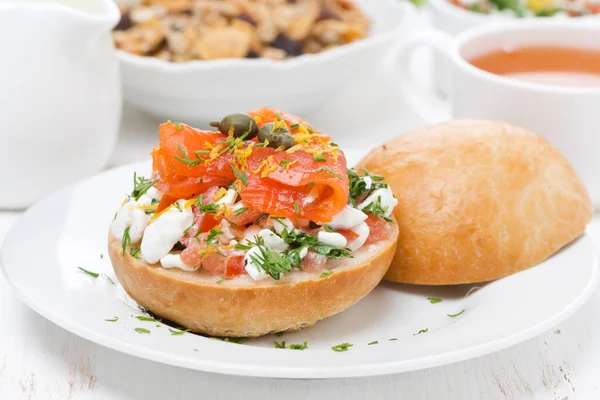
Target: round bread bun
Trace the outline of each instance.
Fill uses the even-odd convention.
[[[480,120],[458,120],[427,127],[405,134],[373,150],[358,166],[384,176],[399,201],[394,213],[399,225],[399,244],[392,264],[384,278],[393,281],[416,284],[438,285],[461,284],[487,281],[501,278],[536,265],[582,234],[593,213],[589,197],[584,186],[565,157],[544,139],[524,129],[504,123]]]
[[[398,234],[397,224],[393,221],[390,238],[372,245],[366,245],[353,253],[354,258],[348,258],[328,261],[327,268],[333,272],[330,276],[321,277],[322,271],[312,273],[295,270],[287,274],[278,281],[271,279],[256,281],[245,275],[217,284],[219,278],[204,270],[189,272],[178,269],[166,269],[157,264],[151,265],[122,252],[121,242],[109,234],[109,253],[115,273],[126,292],[142,306],[161,317],[174,322],[194,332],[216,336],[237,337],[256,337],[276,332],[291,331],[314,325],[317,321],[345,310],[367,295],[382,279],[390,264],[395,252]]]

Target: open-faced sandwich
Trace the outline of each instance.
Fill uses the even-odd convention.
[[[134,175],[134,188],[115,215],[109,234],[109,252],[117,277],[130,296],[151,312],[193,331],[217,336],[254,337],[270,333],[300,329],[350,307],[372,290],[386,273],[395,252],[398,230],[392,212],[397,202],[390,189],[379,176],[347,169],[344,153],[326,136],[296,116],[270,109],[261,109],[247,114],[233,114],[214,124],[218,131],[198,130],[184,124],[168,122],[159,126],[160,143],[153,151],[153,174],[147,179]]]

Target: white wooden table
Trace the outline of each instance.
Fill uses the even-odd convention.
[[[574,400],[600,399],[600,291],[574,316],[551,331],[519,345],[501,352],[457,364],[415,372],[368,378],[325,380],[280,380],[234,377],[192,371],[143,360],[101,347],[68,332],[39,316],[14,297],[4,279],[0,276],[0,400],[93,399],[123,400],[128,399],[159,400],[208,399],[306,399],[315,400],[392,399],[425,400],[502,399]],[[394,121],[367,131],[362,141],[365,147],[370,147],[377,138],[377,131],[395,135],[422,122],[404,113],[396,92],[387,84],[368,82],[364,88],[377,86],[378,101],[368,93],[347,94],[338,104],[352,120],[380,113],[394,113],[401,126]],[[146,159],[156,141],[157,121],[132,110],[126,110],[121,138],[111,165]],[[329,133],[328,124],[338,125],[346,123],[338,118],[327,118],[331,110],[325,107],[319,111],[319,127]],[[0,213],[0,242],[17,217],[17,213]],[[600,215],[587,230],[596,244],[596,249],[600,250]],[[366,99],[365,103],[357,104],[356,99]],[[335,140],[343,145],[344,139]]]

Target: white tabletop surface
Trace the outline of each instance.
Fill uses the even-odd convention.
[[[46,320],[28,308],[14,296],[4,279],[0,275],[0,400],[73,399],[142,399],[146,400],[163,399],[306,399],[317,400],[390,399],[429,400],[496,399],[583,400],[600,398],[600,291],[578,312],[561,325],[538,337],[501,352],[460,363],[421,371],[377,377],[328,380],[282,380],[235,377],[192,371],[143,360],[102,347],[74,335]],[[328,125],[343,126],[339,118],[329,118],[332,113],[343,109],[350,127],[357,118],[362,124],[376,114],[394,115],[393,119],[377,118],[379,125],[353,138],[362,147],[369,147],[386,136],[393,136],[423,123],[407,111],[393,86],[376,80],[357,85],[356,92],[341,95],[334,111],[326,106],[309,119],[326,132],[330,132]],[[120,141],[110,165],[115,165],[147,159],[149,151],[156,142],[157,120],[126,107]],[[20,214],[0,212],[0,242]],[[600,251],[600,216],[596,216],[588,231]],[[345,139],[340,137],[335,139],[343,146]]]

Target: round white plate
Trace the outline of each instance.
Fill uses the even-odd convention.
[[[193,334],[172,335],[167,325],[135,319],[142,314],[132,304],[124,301],[122,289],[102,276],[95,279],[79,271],[77,266],[105,274],[116,282],[106,251],[108,227],[124,193],[131,190],[133,171],[148,175],[150,164],[144,163],[111,170],[58,193],[28,210],[14,226],[5,239],[0,259],[7,279],[25,303],[42,315],[71,332],[105,346],[143,358],[183,367],[213,372],[241,375],[286,378],[327,378],[376,375],[420,369],[460,361],[495,351],[528,339],[553,327],[577,310],[591,295],[598,281],[598,268],[589,238],[583,236],[545,262],[533,268],[474,290],[472,286],[428,287],[383,283],[364,299],[347,311],[317,323],[314,327],[280,337],[270,336],[237,344],[214,340]],[[272,341],[284,341],[288,344],[307,342],[308,348],[303,351],[275,348]],[[331,347],[341,343],[354,344],[347,352],[334,352]],[[427,297],[442,297],[442,302],[431,304]],[[357,160],[359,152],[348,152],[351,160]],[[137,333],[134,328],[145,328],[151,333]],[[456,319],[446,315],[462,312]],[[117,322],[104,321],[118,316]]]

